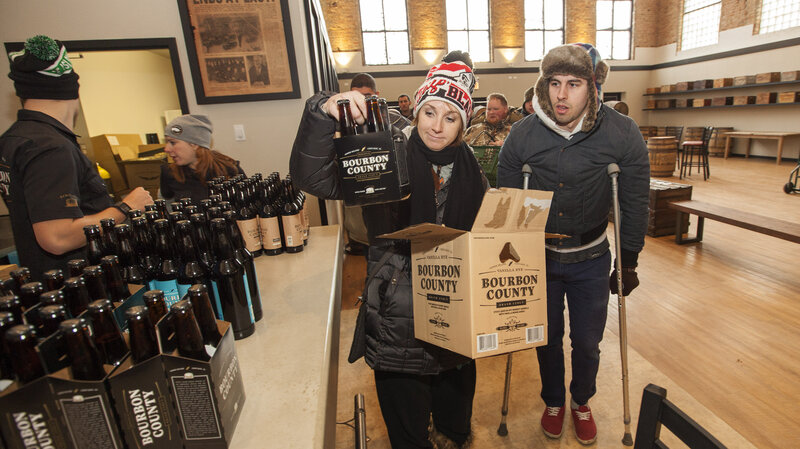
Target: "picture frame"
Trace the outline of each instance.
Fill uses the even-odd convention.
[[[178,0],[178,4],[196,97],[197,104],[211,104],[300,98],[300,93],[291,25],[287,0],[202,1],[194,0]]]

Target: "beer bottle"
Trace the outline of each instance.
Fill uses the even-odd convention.
[[[177,241],[182,263],[177,279],[179,297],[183,298],[193,284],[207,283],[208,273],[198,259],[192,232],[191,222],[183,220],[178,223],[178,231]]]
[[[234,256],[245,269],[245,281],[248,288],[248,300],[252,307],[253,317],[256,322],[262,318],[263,313],[257,276],[255,269],[253,257],[245,246],[244,241],[237,225],[234,212],[229,211],[224,213],[228,226],[229,234],[234,250]]]
[[[372,95],[366,98],[367,118],[366,122],[367,128],[367,132],[371,133],[384,131],[386,129],[383,121],[377,96]]]
[[[233,247],[227,232],[225,219],[216,218],[211,221],[211,228],[213,239],[213,248],[217,257],[212,280],[212,287],[214,295],[218,300],[219,309],[217,315],[219,319],[229,321],[232,325],[235,339],[245,338],[253,333],[255,329],[255,321],[252,310],[252,306],[248,301],[248,287],[244,279],[244,267],[236,260]]]
[[[65,277],[63,271],[60,269],[52,269],[54,270],[49,270],[43,273],[43,277],[45,286],[45,290],[56,290],[62,287]]]
[[[63,289],[65,296],[65,304],[72,317],[77,317],[87,309],[90,299],[85,280],[82,276],[75,276],[67,279]]]
[[[208,289],[205,284],[196,284],[189,288],[188,293],[188,298],[191,303],[203,337],[204,344],[216,347],[222,337],[217,326],[216,321],[208,291]]]
[[[282,217],[281,216],[284,234],[284,250],[288,253],[295,253],[303,251],[303,229],[299,214],[299,211],[296,205],[289,200],[284,206]]]
[[[182,208],[181,210],[184,211],[184,216],[185,214],[185,208],[189,206],[193,205],[193,203],[192,198],[188,197],[184,197],[179,200]]]
[[[177,222],[185,219],[181,211],[174,211],[169,213],[169,227],[172,237],[175,238],[176,234]]]
[[[17,285],[17,289],[14,293],[19,294],[19,288],[23,285],[27,283],[32,282],[32,278],[30,269],[26,267],[21,267],[15,270],[14,270],[9,273],[11,277],[16,281]]]
[[[283,251],[282,236],[280,230],[279,219],[279,215],[271,204],[265,202],[261,210],[259,215],[261,238],[263,249],[263,253],[271,256],[281,254]]]
[[[53,290],[42,293],[40,296],[39,299],[41,306],[52,305],[65,305],[65,295],[63,290]]]
[[[17,379],[21,384],[25,384],[37,379],[45,375],[45,371],[37,350],[36,351],[37,339],[37,334],[34,326],[30,325],[15,325],[5,332],[4,339],[7,351],[11,362],[12,368],[16,375]]]
[[[32,308],[39,302],[39,297],[44,291],[44,285],[40,282],[30,282],[23,285],[20,289],[20,296],[19,298],[22,305],[25,310]]]
[[[8,312],[0,312],[0,379],[14,379],[14,374],[13,369],[11,364],[11,360],[7,352],[3,343],[6,331],[18,324],[12,314]]]
[[[167,307],[164,298],[164,293],[160,290],[151,290],[143,293],[143,300],[148,312],[152,324],[154,327],[167,312]]]
[[[83,270],[88,264],[86,259],[73,259],[69,260],[67,264],[69,272],[69,277],[82,276]]]
[[[107,299],[100,299],[90,303],[87,309],[87,315],[91,320],[91,324],[94,331],[94,341],[100,351],[104,363],[112,365],[118,365],[128,352],[128,348],[113,315],[113,304]]]
[[[222,214],[223,213],[233,209],[231,203],[227,200],[222,200],[224,201],[220,201],[217,205],[220,209]]]
[[[110,298],[110,294],[107,289],[104,280],[103,268],[99,265],[90,265],[85,268],[83,274],[90,299],[93,301],[101,299],[106,299]]]
[[[105,218],[100,220],[102,235],[103,248],[104,252],[103,255],[110,255],[118,253],[116,234],[115,235],[114,228],[117,222],[112,218]]]
[[[64,337],[70,360],[70,369],[73,379],[80,380],[101,380],[106,376],[106,372],[103,366],[104,362],[102,352],[96,343],[92,338],[92,331],[87,321],[83,318],[73,318],[62,322],[59,327]],[[97,338],[97,330],[95,325],[95,338]]]
[[[206,361],[211,360],[205,349],[202,334],[192,309],[192,303],[188,300],[181,300],[170,307],[174,317],[175,335],[176,335],[178,352],[181,356],[197,360]]]
[[[213,206],[213,201],[210,197],[200,201],[200,204],[198,212],[203,214],[207,214],[207,212],[208,208]]]
[[[160,219],[155,221],[156,237],[156,249],[158,253],[160,261],[160,267],[153,285],[157,289],[163,291],[166,303],[168,307],[181,299],[178,292],[177,280],[179,269],[179,264],[173,240],[169,235],[169,224],[167,220]]]
[[[132,227],[134,234],[134,247],[144,274],[144,283],[147,289],[151,289],[160,267],[160,261],[154,248],[153,238],[145,219],[137,218],[132,221]]]
[[[105,255],[103,243],[101,239],[100,228],[96,225],[88,225],[83,228],[87,243],[86,245],[87,259],[90,265],[97,265],[100,263],[100,259]]]
[[[214,265],[214,257],[210,245],[208,222],[205,214],[201,213],[194,213],[189,218],[192,225],[194,239],[196,246],[197,256],[207,273],[211,273]]]
[[[157,210],[151,210],[153,211],[149,211],[145,212],[144,216],[148,224],[149,229],[152,233],[155,220],[161,219],[160,214]]]
[[[306,246],[308,242],[309,225],[308,221],[308,217],[305,208],[305,202],[303,197],[302,192],[298,192],[294,201],[295,206],[297,207],[301,225],[302,229],[303,245]]]
[[[18,324],[23,324],[23,311],[22,304],[18,296],[12,294],[0,297],[0,312],[10,313],[13,317],[17,325]]]
[[[126,310],[127,327],[129,332],[130,348],[132,360],[134,364],[140,363],[160,353],[154,326],[151,321],[149,312],[147,308],[143,306],[134,306]]]
[[[46,337],[58,331],[60,323],[67,319],[67,314],[66,309],[63,304],[50,304],[39,308],[38,313],[42,331],[42,336]]]
[[[120,224],[115,226],[119,248],[119,257],[122,270],[122,278],[127,284],[143,285],[147,282],[144,270],[139,263],[133,241],[131,229],[130,225],[126,224]]]
[[[143,216],[143,211],[139,209],[133,209],[129,211],[127,215],[129,220],[133,220],[134,218]]]
[[[155,199],[154,203],[156,207],[156,211],[158,212],[159,216],[158,218],[162,219],[166,219],[168,218],[168,214],[169,212],[167,208],[167,204],[165,199]]]
[[[385,98],[379,98],[378,101],[382,119],[386,130],[388,129],[391,122],[389,116],[389,111],[388,104]]]
[[[208,222],[209,222],[215,218],[221,218],[222,216],[222,212],[223,212],[221,208],[217,206],[213,206],[208,209],[207,217],[208,215]]]
[[[191,204],[184,206],[182,213],[183,212],[184,219],[188,219],[192,214],[198,213],[199,209],[198,206]]]
[[[254,258],[262,256],[262,245],[260,237],[259,224],[257,215],[251,207],[249,199],[247,195],[247,187],[244,182],[237,185],[237,216],[235,220],[243,240],[244,245]]]
[[[342,99],[337,101],[338,112],[339,116],[339,130],[342,137],[358,134],[353,117],[349,99]]]
[[[0,280],[0,296],[3,296],[11,294],[16,294],[15,292],[17,289],[16,281],[13,278],[9,277]]]
[[[108,255],[101,258],[101,266],[103,270],[106,287],[110,295],[111,302],[122,302],[130,296],[130,292],[127,283],[123,277],[123,272],[119,261],[119,257],[115,255]]]
[[[155,204],[146,204],[144,210],[145,214],[146,213],[150,211],[156,211],[156,207]]]
[[[207,192],[207,194],[209,197],[213,195],[217,194],[217,192],[216,181],[212,180],[206,182]],[[203,200],[201,200],[201,204]]]

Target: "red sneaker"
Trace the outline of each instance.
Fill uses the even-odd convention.
[[[584,445],[589,445],[595,442],[597,434],[597,430],[595,422],[593,418],[591,410],[588,405],[582,405],[577,408],[571,408],[571,412],[577,440]]]
[[[541,423],[544,434],[548,437],[556,439],[561,437],[563,431],[563,427],[565,412],[565,406],[559,407],[546,407],[541,418]]]

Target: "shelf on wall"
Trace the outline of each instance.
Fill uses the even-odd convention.
[[[758,104],[732,105],[707,106],[699,107],[685,107],[679,108],[675,107],[671,108],[643,108],[642,111],[679,111],[712,109],[725,108],[759,107],[772,106],[800,106],[800,102],[794,102],[792,103],[780,103]]]
[[[646,93],[642,96],[666,96],[677,95],[692,94],[698,92],[704,92],[719,91],[739,89],[759,87],[767,87],[787,85],[800,84],[800,80],[794,80],[792,81],[785,81],[766,83],[759,83],[734,86],[730,86],[714,88],[708,88],[692,90],[688,90],[668,92],[652,93],[648,94]]]

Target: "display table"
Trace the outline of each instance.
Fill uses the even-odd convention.
[[[335,422],[337,393],[343,247],[340,226],[311,227],[309,242],[302,253],[260,257],[255,260],[264,314],[252,336],[235,343],[245,389],[246,399],[230,447],[239,449],[273,447],[306,449],[315,448],[330,448],[335,446]]]
[[[751,147],[752,139],[768,139],[777,140],[777,164],[781,163],[784,140],[787,137],[800,136],[800,133],[794,132],[756,132],[739,131],[735,132],[725,132],[726,139],[724,155],[725,160],[729,157],[731,142],[731,138],[743,138],[747,139],[747,147],[745,157],[749,157]]]

